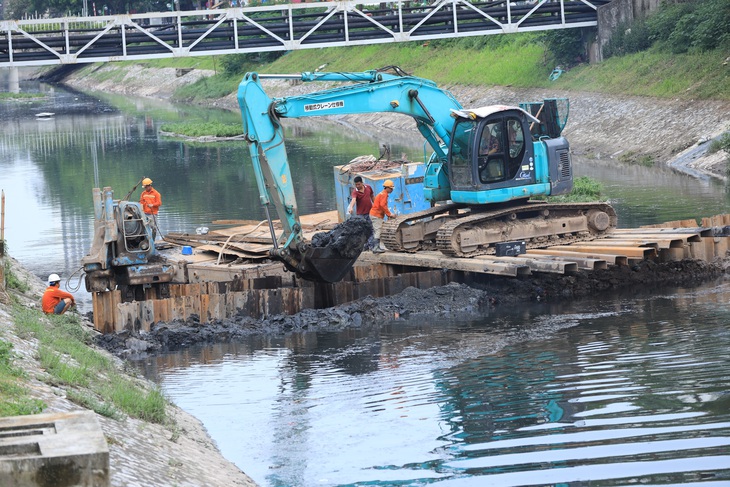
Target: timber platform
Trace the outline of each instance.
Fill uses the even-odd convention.
[[[615,266],[630,266],[643,261],[669,262],[690,259],[707,261],[726,257],[730,244],[730,213],[702,219],[701,224],[694,220],[675,221],[649,227],[616,230],[606,237],[587,242],[528,251],[516,256],[481,256],[470,258],[449,257],[437,251],[421,251],[414,253],[387,252],[380,254],[363,252],[348,276],[338,283],[317,283],[300,279],[284,269],[283,264],[267,259],[271,243],[267,224],[260,222],[222,222],[227,224],[244,223],[203,234],[167,234],[158,248],[165,259],[175,264],[176,273],[172,282],[145,288],[143,296],[126,294],[119,290],[92,293],[94,328],[101,333],[148,330],[155,323],[197,317],[201,323],[242,315],[259,318],[282,314],[294,314],[304,309],[330,307],[366,297],[383,297],[396,294],[411,286],[423,289],[455,282],[483,282],[493,276],[523,277],[538,273],[567,274],[598,271]],[[302,216],[301,221],[305,236],[309,239],[316,232],[331,230],[338,222],[337,211]]]

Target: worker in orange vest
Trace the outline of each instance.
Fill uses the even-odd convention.
[[[144,211],[152,225],[153,233],[153,239],[155,239],[158,231],[157,216],[160,207],[162,203],[160,193],[153,188],[152,185],[153,181],[149,178],[143,178],[142,183],[144,189],[141,194],[140,199],[140,203]]]
[[[60,278],[58,274],[53,273],[48,278],[49,285],[45,291],[42,300],[42,309],[47,314],[53,314],[60,315],[65,313],[75,302],[73,295],[60,289]]]

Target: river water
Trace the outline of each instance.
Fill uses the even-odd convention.
[[[203,421],[224,454],[263,486],[584,485],[730,485],[730,385],[729,360],[730,285],[722,280],[691,289],[659,289],[643,294],[612,294],[566,303],[527,303],[514,309],[498,309],[470,321],[444,319],[366,324],[359,330],[253,337],[240,343],[222,344],[152,357],[135,365],[158,384],[173,401]],[[121,198],[144,176],[151,177],[163,197],[161,231],[192,231],[217,219],[263,219],[246,148],[242,142],[207,144],[183,143],[158,136],[159,125],[171,121],[240,121],[238,114],[125,97],[81,93],[29,83],[22,88],[48,93],[42,100],[0,103],[0,187],[6,194],[5,235],[11,255],[43,279],[52,271],[61,274],[73,290],[78,285],[80,261],[90,246],[93,214],[91,187],[112,186]],[[729,204],[725,185],[660,169],[576,159],[576,175],[588,175],[602,182],[623,227],[725,213]],[[340,127],[309,124],[288,129],[288,145],[301,208],[305,213],[335,209],[332,166],[375,151],[383,141]],[[83,285],[75,292],[83,312],[91,309]],[[412,147],[394,147],[394,153],[407,152],[415,159],[422,150],[419,142]],[[50,120],[36,120],[38,112],[55,112]]]

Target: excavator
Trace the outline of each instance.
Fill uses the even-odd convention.
[[[554,203],[531,199],[535,197],[566,194],[572,190],[573,176],[568,142],[561,134],[566,116],[561,120],[555,99],[515,106],[494,105],[473,109],[464,109],[453,95],[432,81],[407,74],[398,67],[391,67],[361,72],[307,72],[296,74],[271,74],[247,73],[237,89],[245,138],[248,143],[262,205],[266,210],[274,245],[271,255],[304,278],[335,283],[348,273],[363,248],[343,250],[335,244],[344,237],[324,239],[328,245],[316,246],[303,238],[281,122],[285,118],[374,113],[395,113],[413,117],[417,129],[433,151],[426,164],[424,195],[431,205],[429,209],[401,215],[386,222],[380,238],[388,250],[404,252],[437,249],[446,255],[464,257],[494,253],[500,244],[523,240],[527,249],[593,239],[608,234],[617,226],[615,209],[605,203]],[[331,81],[348,83],[304,95],[275,98],[268,96],[262,84],[263,79],[294,79],[302,82]],[[275,206],[283,228],[282,235],[275,235],[268,207]]]

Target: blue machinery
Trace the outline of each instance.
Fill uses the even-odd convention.
[[[616,225],[615,213],[610,206],[597,204],[562,205],[526,202],[532,196],[565,194],[572,190],[572,174],[568,141],[559,135],[566,121],[557,111],[558,103],[554,100],[524,105],[526,109],[507,106],[492,106],[466,111],[449,92],[439,88],[432,81],[408,75],[395,66],[378,70],[351,73],[323,72],[279,75],[246,74],[239,86],[238,97],[245,136],[248,142],[262,204],[266,209],[275,246],[272,255],[300,274],[312,273],[316,267],[340,268],[325,280],[333,282],[342,278],[355,261],[338,260],[336,255],[313,255],[302,235],[294,189],[280,119],[286,118],[369,113],[400,113],[413,118],[420,133],[433,150],[423,174],[423,198],[430,208],[420,211],[423,205],[414,206],[413,212],[387,222],[381,239],[390,250],[409,251],[436,247],[447,255],[468,256],[494,252],[494,244],[512,239],[534,239],[530,246],[538,246],[548,239],[570,241],[590,239],[609,231]],[[266,79],[297,79],[305,82],[320,81],[350,82],[339,87],[298,96],[269,98],[260,82]],[[283,226],[283,234],[276,236],[268,209],[273,204]],[[488,142],[490,151],[483,150]]]

